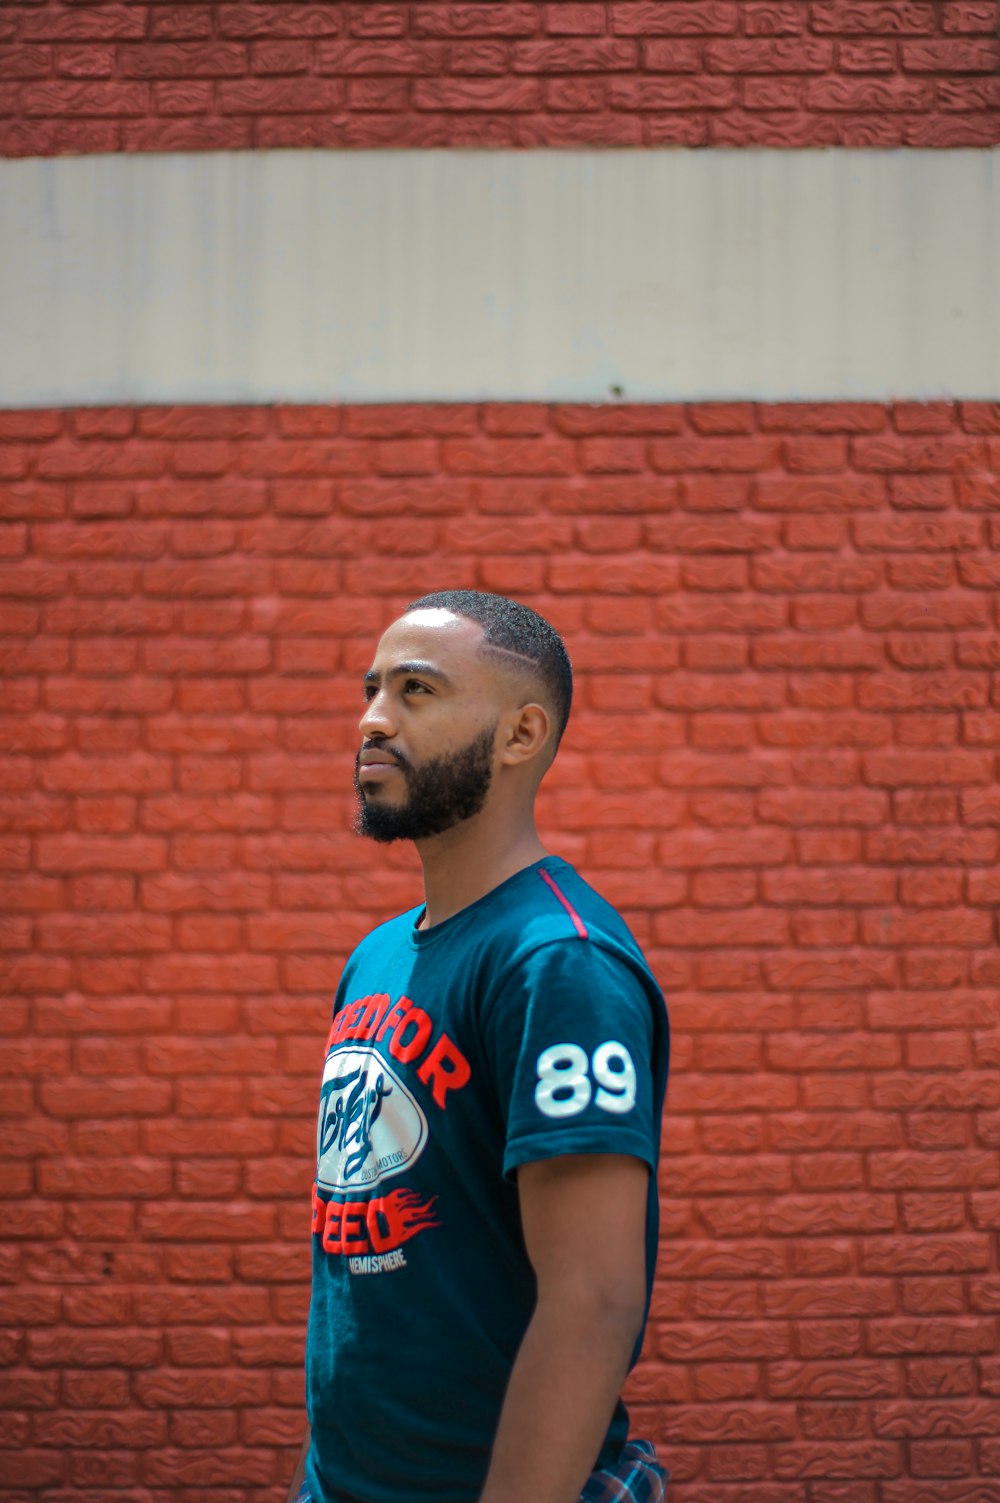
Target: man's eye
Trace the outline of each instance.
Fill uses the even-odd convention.
[[[405,688],[405,693],[411,693],[415,692],[424,693],[429,693],[428,687],[419,681],[411,679],[406,681]]]
[[[366,684],[363,688],[363,697],[366,702],[371,702],[377,691],[374,685]]]

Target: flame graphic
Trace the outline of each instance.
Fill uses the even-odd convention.
[[[397,1189],[381,1199],[389,1215],[390,1222],[398,1239],[397,1246],[423,1230],[441,1225],[434,1212],[437,1196],[424,1202],[416,1191]]]

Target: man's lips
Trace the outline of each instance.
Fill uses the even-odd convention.
[[[368,748],[361,751],[358,758],[359,764],[363,766],[384,765],[399,766],[398,760],[392,753],[383,749]]]
[[[365,785],[377,783],[388,779],[400,771],[397,766],[386,763],[377,763],[359,767],[358,778],[361,784]]]
[[[387,751],[369,749],[361,752],[358,761],[358,776],[361,781],[366,782],[379,780],[390,773],[401,771],[398,761],[391,756]]]

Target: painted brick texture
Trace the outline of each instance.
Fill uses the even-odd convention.
[[[74,3],[44,0],[0,10],[0,153],[10,155],[283,147],[791,146],[920,147],[992,146],[1000,142],[1000,4],[995,0],[557,0],[497,0],[493,3],[289,3],[283,0],[212,4]]]
[[[1000,1231],[1000,405],[539,406],[86,410],[0,413],[0,866],[0,1104],[4,1234],[0,1245],[1,1503],[278,1503],[300,1432],[313,1115],[331,996],[345,953],[376,920],[419,898],[412,853],[369,849],[349,833],[359,678],[379,629],[414,592],[466,583],[521,595],[565,630],[578,668],[578,709],[540,810],[549,839],[625,912],[670,994],[676,1047],[662,1162],[664,1242],[645,1355],[629,1386],[639,1428],[663,1443],[675,1477],[671,1503],[999,1503]]]

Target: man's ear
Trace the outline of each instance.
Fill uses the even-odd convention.
[[[535,760],[544,753],[551,741],[552,725],[550,715],[542,704],[535,702],[528,702],[510,715],[505,724],[505,739],[501,749],[501,764],[511,766],[521,766]]]

